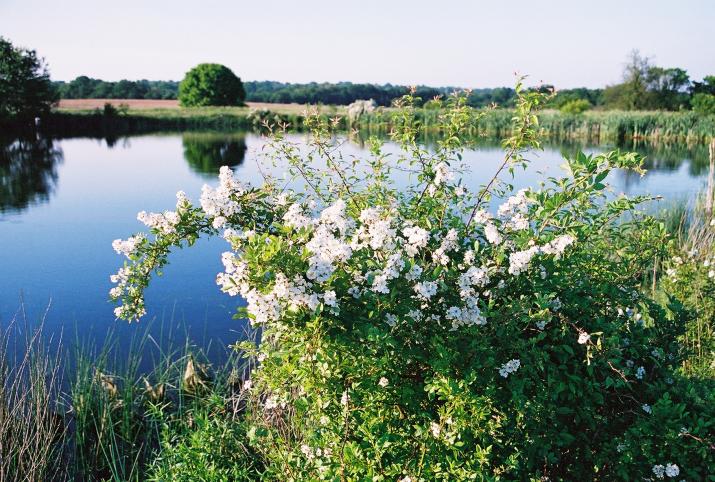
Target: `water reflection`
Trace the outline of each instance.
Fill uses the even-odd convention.
[[[193,171],[203,176],[213,178],[219,171],[220,167],[225,165],[235,168],[243,163],[247,149],[245,133],[228,134],[224,133],[184,133],[182,139],[184,157]]]
[[[20,211],[35,203],[47,201],[56,188],[58,180],[57,166],[63,161],[63,151],[57,147],[52,139],[31,137],[7,139],[0,137],[0,213]]]

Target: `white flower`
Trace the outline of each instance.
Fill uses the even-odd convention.
[[[335,291],[330,290],[332,291],[326,291],[323,296],[323,300],[326,305],[333,307],[337,307],[337,302],[336,295]]]
[[[420,265],[414,264],[412,266],[405,276],[405,278],[409,281],[414,281],[418,279],[421,275],[423,271],[423,269]]]
[[[513,359],[503,365],[499,369],[499,373],[502,377],[506,378],[512,373],[516,372],[520,367],[520,359]]]
[[[303,209],[299,204],[295,203],[290,206],[285,214],[284,213],[283,220],[287,226],[292,227],[297,230],[309,227],[313,225],[313,221],[310,217],[304,216]]]
[[[386,322],[389,326],[394,327],[397,323],[398,319],[396,315],[389,313],[385,315]]]
[[[175,233],[177,224],[179,223],[180,219],[179,215],[175,212],[171,211],[166,211],[163,213],[147,213],[146,211],[142,211],[137,214],[137,219],[148,227],[165,235]]]
[[[388,386],[389,383],[387,378],[383,377],[381,377],[378,382],[378,384],[379,386],[384,388]]]
[[[429,301],[437,292],[437,283],[433,281],[418,282],[414,287],[414,291],[417,293],[418,297],[425,301]]]
[[[441,430],[440,424],[439,424],[435,422],[431,422],[430,429],[431,434],[432,432],[433,437],[437,438],[440,436]]]
[[[432,253],[432,257],[434,261],[445,266],[449,263],[449,258],[447,255],[447,253],[457,248],[457,244],[458,234],[455,229],[450,229],[443,239],[438,249]]]
[[[348,391],[344,391],[341,397],[340,404],[343,406],[347,406],[349,402],[350,398],[347,392]]]
[[[439,186],[444,183],[450,181],[454,178],[454,173],[450,169],[446,162],[440,162],[435,168],[434,186]]]
[[[641,366],[636,370],[636,378],[641,379],[643,379],[646,373],[645,367]]]
[[[675,477],[679,475],[680,471],[679,472],[679,467],[675,464],[668,463],[665,468],[665,474],[669,477]]]
[[[626,449],[626,445],[621,443],[619,444],[618,444],[616,448],[617,452],[622,452]]]
[[[568,235],[562,235],[557,237],[542,247],[541,250],[543,253],[552,255],[559,256],[564,252],[566,248],[575,242],[575,237]]]
[[[493,223],[490,222],[484,225],[484,233],[489,243],[497,245],[501,243],[502,237],[497,228]]]
[[[536,322],[536,325],[539,330],[544,330],[545,326],[546,326],[547,322],[546,320],[540,320]]]
[[[654,473],[657,478],[662,479],[664,478],[665,472],[665,467],[662,465],[654,465],[652,468],[652,472]]]
[[[528,249],[511,253],[509,257],[509,267],[508,272],[516,276],[527,270],[531,260],[539,251],[539,247],[533,246]]]
[[[245,193],[245,188],[238,180],[233,177],[233,173],[228,166],[221,166],[219,174],[219,186],[214,189],[206,185],[203,186],[200,199],[200,203],[205,214],[211,218],[221,217],[226,218],[233,216],[241,212],[241,204],[234,198]],[[213,225],[218,228],[222,226]]]
[[[715,270],[709,270],[708,275],[709,278],[711,278],[715,277]]]
[[[578,339],[578,343],[581,344],[585,344],[590,340],[590,336],[588,333],[584,332],[580,332]]]
[[[492,215],[487,211],[483,209],[481,209],[476,212],[474,216],[473,221],[478,224],[484,224],[488,222],[488,221],[492,219]]]
[[[252,386],[252,381],[249,379],[248,379],[244,381],[243,386],[243,390],[250,390]]]
[[[403,229],[403,235],[407,238],[407,243],[405,246],[405,250],[409,257],[413,257],[418,254],[419,249],[426,248],[430,236],[428,231],[419,227],[411,226]]]
[[[136,250],[138,246],[142,243],[145,238],[143,234],[139,234],[131,237],[126,240],[117,239],[112,242],[112,246],[117,254],[122,254],[128,257],[132,255]]]
[[[278,407],[278,403],[277,399],[273,396],[271,396],[266,399],[264,403],[264,407],[266,410],[270,410],[274,409]]]
[[[643,411],[644,411],[649,414],[653,413],[652,412],[652,409],[650,405],[648,404],[643,404],[642,407]]]

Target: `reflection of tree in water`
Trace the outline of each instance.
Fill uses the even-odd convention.
[[[236,167],[243,163],[247,148],[244,133],[236,134],[214,133],[185,133],[182,139],[185,158],[192,170],[207,177],[212,177],[218,174],[220,167],[226,165],[232,168]]]
[[[47,201],[50,195],[56,188],[58,176],[57,165],[63,161],[63,153],[61,149],[55,146],[52,139],[18,138],[9,139],[0,137],[0,212],[22,210],[34,203]]]

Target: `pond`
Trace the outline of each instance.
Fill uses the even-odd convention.
[[[117,139],[74,138],[56,139],[0,139],[0,324],[8,324],[22,307],[30,321],[45,320],[45,330],[71,341],[116,330],[121,345],[153,318],[157,339],[217,347],[218,352],[244,336],[245,322],[231,318],[241,300],[222,294],[214,283],[215,275],[221,270],[220,253],[227,249],[223,239],[205,240],[196,248],[175,253],[163,276],[154,280],[147,293],[148,317],[138,325],[115,320],[107,293],[111,286],[109,277],[123,261],[111,248],[111,241],[144,230],[136,218],[138,210],[157,211],[173,208],[176,191],[183,190],[195,201],[204,183],[214,183],[220,165],[231,165],[240,180],[260,185],[261,175],[256,161],[266,140],[254,133],[203,133],[189,132],[144,135]],[[646,155],[648,173],[643,177],[622,171],[612,174],[610,181],[615,192],[662,195],[667,200],[691,199],[706,183],[708,165],[706,146],[624,146]],[[535,185],[544,173],[557,174],[563,161],[560,153],[583,149],[593,153],[614,147],[610,146],[547,145],[543,152],[531,154],[532,165],[513,182],[519,187]],[[492,145],[467,151],[463,159],[471,171],[464,176],[466,186],[477,186],[488,181],[503,158],[499,147]],[[343,149],[350,155],[367,155],[366,148],[358,143],[346,142]],[[303,137],[296,135],[291,138],[298,143]],[[388,144],[385,149],[394,151],[396,147]]]

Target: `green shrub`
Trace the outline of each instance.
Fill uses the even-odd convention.
[[[703,93],[694,94],[691,100],[691,104],[694,111],[699,114],[706,115],[715,115],[715,95]]]
[[[138,235],[113,245],[130,260],[113,278],[112,298],[122,302],[115,314],[129,320],[145,314],[143,294],[154,271],[161,271],[172,249],[193,244],[199,236],[221,234],[231,244],[216,281],[227,294],[244,296],[248,304],[238,312],[263,330],[261,343],[245,342],[238,345],[261,364],[252,372],[246,436],[264,464],[266,477],[282,480],[539,480],[639,479],[677,472],[690,480],[704,479],[715,458],[710,449],[712,406],[684,393],[676,373],[681,355],[678,344],[687,314],[674,299],[664,308],[644,294],[655,259],[666,254],[666,234],[660,222],[635,210],[647,198],[607,197],[605,179],[614,168],[640,171],[641,157],[629,153],[577,154],[567,159],[568,172],[561,178],[548,178],[540,188],[516,191],[500,177],[528,164],[524,153],[539,147],[537,109],[546,99],[538,92],[525,92],[517,85],[518,98],[503,163],[489,183],[470,193],[461,183],[461,153],[473,114],[459,95],[448,100],[448,109],[438,114],[442,137],[430,151],[416,142],[414,97],[405,96],[393,120],[393,140],[403,146],[400,156],[386,156],[378,139],[369,140],[371,156],[364,160],[338,156],[330,122],[317,116],[305,119],[312,131],[308,151],[276,132],[273,162],[283,163],[290,177],[300,177],[304,191],[283,190],[287,180],[274,180],[257,189],[242,185],[227,166],[221,169],[218,188],[204,188],[198,208],[179,192],[176,211],[140,215],[154,236]],[[398,190],[395,177],[411,171],[413,183]],[[670,432],[685,421],[694,438]],[[503,202],[495,214],[486,209],[496,200]]]
[[[222,399],[216,398],[206,402],[197,410],[192,413],[189,423],[163,424],[161,431],[161,449],[150,468],[147,480],[185,482],[201,481],[222,482],[233,482],[258,480],[260,474],[256,465],[257,458],[246,445],[247,440],[243,424],[224,412]],[[155,415],[158,419],[166,419],[166,414],[162,413],[159,406]]]
[[[584,99],[575,99],[567,102],[560,107],[560,111],[564,113],[571,114],[579,114],[585,111],[590,109],[592,107],[589,101]]]
[[[186,107],[209,106],[235,106],[242,105],[245,98],[245,91],[241,80],[228,68],[222,65],[205,63],[197,65],[186,74],[179,86],[179,100],[181,105]]]

